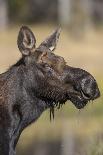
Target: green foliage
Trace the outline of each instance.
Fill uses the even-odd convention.
[[[90,145],[88,148],[87,155],[103,155],[103,139],[98,140],[98,138],[93,140],[95,141],[91,144]]]
[[[27,4],[28,6],[27,1],[28,0],[9,0],[8,6],[10,21],[12,21],[12,20],[16,22],[19,21],[24,21],[26,17],[27,18],[28,18],[27,15],[28,9]]]

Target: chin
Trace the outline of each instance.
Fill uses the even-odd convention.
[[[89,101],[90,100],[83,99],[85,98],[77,97],[71,97],[70,100],[77,109],[82,109],[86,106]]]

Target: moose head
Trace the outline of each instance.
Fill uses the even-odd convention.
[[[57,103],[62,104],[68,100],[69,100],[79,109],[83,108],[88,102],[88,101],[93,100],[99,97],[101,95],[100,94],[96,81],[91,74],[84,70],[83,69],[71,67],[67,65],[63,57],[54,54],[54,51],[56,47],[60,34],[61,29],[59,28],[50,35],[46,40],[42,42],[38,48],[36,48],[36,39],[32,32],[28,27],[24,26],[20,29],[20,30],[18,38],[18,47],[22,54],[22,58],[25,63],[26,66],[28,66],[28,74],[31,74],[29,82],[36,96],[37,96],[45,101],[48,101],[47,104],[49,103],[52,105]]]
[[[68,99],[79,109],[83,108],[90,100],[94,100],[100,96],[100,92],[97,85],[96,81],[92,75],[83,69],[71,67],[67,65],[63,57],[57,55],[53,52],[55,49],[59,38],[60,32],[60,28],[55,31],[44,41],[36,49],[36,39],[34,35],[30,29],[26,26],[22,26],[19,32],[17,43],[20,51],[22,55],[21,59],[6,72],[0,75],[0,154],[11,155],[15,155],[15,148],[18,141],[20,135],[24,128],[25,128],[31,123],[35,121],[40,116],[42,112],[48,108],[52,109],[52,114],[56,106],[60,106],[64,104]]]

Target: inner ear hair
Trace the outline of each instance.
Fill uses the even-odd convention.
[[[34,35],[32,31],[26,26],[22,26],[20,29],[17,42],[18,46],[18,47],[20,51],[23,55],[29,55],[35,48],[36,40]]]
[[[57,45],[57,41],[58,42],[61,30],[61,28],[58,28],[48,37],[40,44],[39,48],[44,47],[48,48],[51,52],[54,51]]]

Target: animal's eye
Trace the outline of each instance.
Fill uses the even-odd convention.
[[[45,67],[49,67],[51,66],[47,63],[45,63]]]

